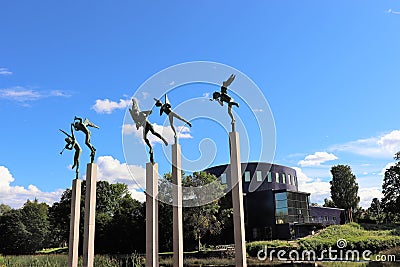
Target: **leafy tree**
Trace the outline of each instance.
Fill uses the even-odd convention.
[[[350,166],[346,165],[338,165],[331,168],[332,178],[330,182],[331,188],[331,197],[336,207],[345,209],[348,216],[349,221],[352,222],[352,210],[355,210],[358,206],[360,199],[358,196],[358,184],[356,181],[356,176],[352,172]]]
[[[203,206],[191,207],[185,208],[183,212],[184,220],[184,232],[189,236],[193,237],[198,242],[197,246],[199,251],[201,248],[201,239],[207,235],[215,235],[220,234],[223,226],[223,221],[218,220],[218,214],[220,210],[219,200],[217,200]],[[192,174],[194,175],[186,176],[182,179],[182,185],[188,187],[196,187],[208,184],[216,180],[216,176],[203,172],[196,172]],[[223,191],[223,187],[222,184],[219,190]]]
[[[376,220],[377,222],[381,222],[383,218],[383,211],[381,203],[379,199],[377,198],[373,198],[370,206],[366,211],[370,219]]]
[[[0,254],[18,254],[27,253],[27,249],[25,241],[28,239],[30,233],[26,229],[25,225],[23,224],[22,219],[21,211],[12,209],[6,213],[0,216]]]
[[[45,203],[39,203],[37,199],[33,201],[27,200],[27,201],[21,210],[21,220],[24,225],[26,230],[29,234],[25,240],[25,245],[27,249],[27,252],[32,253],[36,251],[45,247],[48,239],[49,230],[48,211],[49,206]]]
[[[335,208],[336,206],[335,204],[332,200],[332,199],[325,198],[324,201],[323,207],[330,207]]]
[[[5,204],[0,204],[0,216],[1,216],[6,213],[6,212],[11,211],[11,207]]]
[[[382,197],[381,205],[384,211],[388,213],[389,219],[394,219],[395,215],[400,213],[400,167],[398,162],[397,165],[391,167],[385,171],[384,179],[382,187],[383,199]]]

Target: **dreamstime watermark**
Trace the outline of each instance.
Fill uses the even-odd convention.
[[[271,261],[276,258],[279,261],[313,261],[311,262],[320,261],[367,261],[390,262],[396,262],[396,255],[385,255],[383,254],[373,255],[373,252],[369,250],[365,250],[361,251],[354,249],[350,249],[346,250],[347,245],[347,241],[344,239],[338,239],[336,243],[337,250],[331,247],[327,249],[321,251],[309,250],[298,251],[293,249],[291,250],[279,249],[268,248],[265,245],[265,248],[258,251],[257,256],[258,260],[263,261],[268,259]]]

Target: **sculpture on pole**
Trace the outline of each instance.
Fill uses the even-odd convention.
[[[155,105],[160,108],[160,117],[164,111],[167,115],[169,119],[170,125],[174,133],[175,143],[177,139],[177,135],[173,122],[174,118],[176,118],[184,122],[189,125],[190,128],[192,126],[190,122],[180,116],[171,110],[171,105],[168,99],[167,95],[165,95],[165,99],[164,103],[161,101],[157,99],[153,98],[156,102]]]
[[[93,146],[90,141],[91,135],[90,129],[89,131],[88,127],[91,127],[99,129],[99,127],[91,122],[86,118],[83,120],[80,118],[75,116],[74,118],[74,122],[71,124],[75,130],[76,131],[81,131],[85,134],[86,138],[85,139],[85,143],[91,151],[90,158],[91,156],[91,163],[95,162],[94,161],[95,154],[96,150],[94,146]]]
[[[153,126],[150,123],[147,118],[152,112],[152,110],[140,111],[140,109],[137,100],[133,98],[132,101],[132,108],[129,109],[132,118],[136,125],[136,127],[137,131],[140,127],[143,127],[143,137],[145,141],[145,142],[149,148],[150,160],[151,163],[154,164],[154,160],[153,149],[147,137],[149,131],[154,135],[161,139],[167,147],[168,143],[161,135],[155,131]]]
[[[235,119],[232,113],[232,106],[240,107],[238,103],[234,102],[234,99],[230,97],[227,93],[228,88],[234,80],[236,75],[232,74],[231,74],[229,78],[225,81],[223,83],[221,87],[221,91],[219,92],[214,92],[211,101],[216,100],[222,106],[223,106],[223,102],[226,102],[228,105],[228,113],[231,118],[231,122],[232,126],[235,122]]]
[[[82,150],[75,137],[74,132],[72,125],[71,126],[71,135],[70,135],[66,132],[60,129],[58,129],[68,137],[65,138],[65,142],[67,143],[63,149],[60,153],[61,155],[65,149],[72,150],[73,148],[75,149],[73,166],[70,168],[74,169],[75,167],[76,177],[77,178],[78,178],[79,172],[79,158]]]

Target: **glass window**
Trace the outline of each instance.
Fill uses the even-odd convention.
[[[282,192],[280,193],[276,193],[275,195],[275,199],[276,201],[280,201],[284,200],[286,201],[287,199],[286,192]]]
[[[296,175],[295,177],[294,175],[294,181],[296,186],[298,186],[297,179]]]
[[[286,174],[284,173],[282,173],[283,183],[286,184]]]
[[[220,180],[221,178],[221,183],[224,184],[226,184],[226,175],[224,172],[222,175],[221,173]]]
[[[256,171],[256,176],[257,182],[261,182],[263,180],[262,177],[262,172],[260,171]]]
[[[268,180],[267,180],[270,184],[272,181],[272,173],[270,172],[268,172],[267,177]]]
[[[275,179],[276,183],[279,183],[279,173],[275,173]]]
[[[293,184],[292,177],[289,173],[288,175],[288,180],[289,184]]]
[[[247,171],[245,173],[245,182],[250,182],[251,180],[250,173],[251,172]]]

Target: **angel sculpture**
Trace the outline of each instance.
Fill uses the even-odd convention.
[[[173,122],[174,117],[184,122],[189,125],[190,128],[192,126],[190,122],[185,119],[181,117],[177,114],[171,110],[171,105],[168,99],[167,95],[165,95],[165,103],[162,103],[160,100],[153,98],[156,102],[155,105],[158,107],[160,107],[160,117],[164,111],[167,115],[169,119],[170,125],[174,133],[175,141],[177,137],[177,135]]]
[[[146,143],[149,148],[150,160],[151,163],[154,164],[153,148],[152,147],[149,140],[148,141],[147,135],[149,131],[154,135],[161,139],[167,147],[168,143],[160,134],[155,131],[153,127],[147,119],[147,118],[152,112],[152,110],[142,111],[140,111],[140,109],[136,99],[132,99],[132,108],[129,109],[131,116],[134,121],[136,125],[136,127],[137,131],[140,127],[143,127],[143,137]]]
[[[234,99],[230,97],[227,93],[228,88],[235,78],[235,74],[231,74],[229,78],[225,81],[223,83],[221,87],[221,91],[219,92],[214,92],[211,101],[216,100],[222,106],[223,106],[223,102],[226,102],[228,105],[228,113],[231,118],[232,122],[230,123],[234,124],[235,122],[234,115],[233,117],[232,111],[232,107],[233,105],[237,107],[239,107],[239,103],[234,102]]]
[[[83,120],[80,118],[75,116],[74,118],[74,122],[70,125],[76,130],[74,131],[81,131],[85,134],[86,138],[85,139],[85,143],[91,151],[90,158],[91,156],[91,163],[95,162],[94,161],[95,154],[96,150],[94,146],[90,143],[91,133],[88,127],[91,127],[99,129],[99,127],[91,122],[86,118]]]
[[[71,135],[70,135],[66,132],[60,129],[58,129],[68,137],[65,138],[65,142],[67,143],[63,149],[60,153],[61,154],[63,153],[65,149],[72,150],[73,148],[75,149],[73,166],[70,168],[73,169],[75,168],[76,175],[76,178],[78,178],[79,170],[79,158],[82,150],[77,141],[74,135],[74,131],[72,125],[71,126]]]

